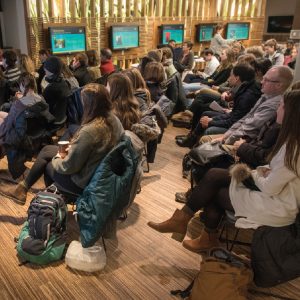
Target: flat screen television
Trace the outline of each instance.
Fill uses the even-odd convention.
[[[178,43],[182,43],[184,38],[184,24],[172,24],[170,25],[161,25],[161,43],[164,44],[169,44],[167,43],[171,40],[175,40],[177,44]]]
[[[139,26],[133,25],[114,25],[116,26],[111,26],[110,38],[110,42],[112,50],[123,50],[132,48],[139,47]]]
[[[288,33],[290,32],[292,28],[294,16],[269,16],[268,19],[267,33]]]
[[[243,40],[247,40],[249,39],[250,27],[250,23],[248,22],[240,22],[238,23],[228,23],[226,29],[226,38],[228,39]]]
[[[215,28],[216,24],[200,24],[196,25],[196,41],[199,42],[206,42],[210,41],[213,36],[214,26]]]
[[[51,48],[52,54],[63,54],[81,52],[86,50],[86,32],[84,26],[73,26],[68,27],[49,27],[49,32]]]

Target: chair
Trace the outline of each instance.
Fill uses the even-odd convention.
[[[232,251],[234,246],[238,244],[239,245],[247,246],[250,247],[252,243],[249,243],[238,240],[238,236],[240,231],[240,228],[235,227],[235,224],[237,220],[237,217],[235,217],[234,212],[226,210],[225,215],[223,219],[223,225],[220,234],[219,238],[220,242],[226,242],[226,248],[228,251]],[[235,231],[233,239],[229,239],[229,234],[228,236],[229,228],[230,227],[234,227]],[[225,232],[225,239],[223,236],[224,230]]]

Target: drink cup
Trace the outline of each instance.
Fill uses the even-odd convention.
[[[58,151],[62,159],[63,158],[67,155],[68,152],[67,149],[69,146],[69,141],[59,141],[58,143],[58,147],[59,147]]]

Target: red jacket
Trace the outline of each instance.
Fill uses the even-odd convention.
[[[115,71],[115,66],[113,64],[111,59],[103,62],[102,60],[100,67],[101,75],[102,77],[103,75],[113,73],[111,72]]]

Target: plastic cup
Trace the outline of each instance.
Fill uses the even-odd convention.
[[[59,141],[58,143],[58,147],[59,147],[58,151],[62,159],[63,158],[67,155],[68,152],[67,149],[69,146],[69,141]]]

